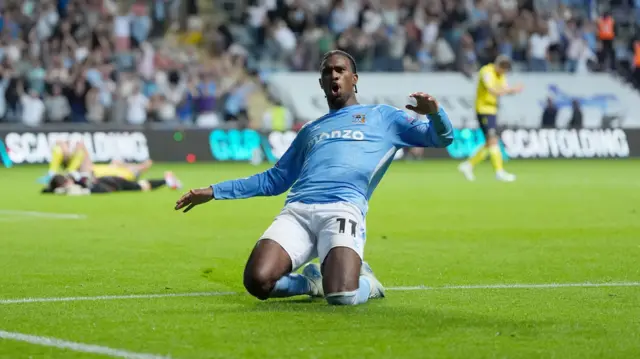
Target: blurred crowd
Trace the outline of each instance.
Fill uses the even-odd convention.
[[[252,49],[252,54],[261,68],[297,71],[316,71],[320,54],[336,46],[354,54],[363,71],[460,71],[470,74],[480,66],[491,61],[499,54],[511,56],[519,65],[518,70],[545,71],[573,71],[586,70],[589,60],[596,64],[600,44],[598,40],[598,23],[591,17],[595,1],[575,0],[339,0],[328,1],[307,0],[254,0],[248,10],[248,26],[245,47]]]
[[[470,75],[501,53],[514,59],[515,71],[553,71],[578,72],[615,69],[620,62],[640,63],[640,43],[633,42],[640,18],[640,0],[597,1],[593,0],[248,0],[226,2],[225,20],[212,26],[206,24],[207,15],[200,8],[205,1],[191,0],[1,0],[0,5],[0,122],[20,122],[34,126],[47,122],[97,123],[110,122],[135,124],[163,123],[205,126],[246,126],[256,118],[270,122],[269,106],[261,107],[261,113],[251,115],[253,97],[262,93],[264,76],[273,71],[317,71],[322,53],[338,47],[353,54],[361,71],[457,71]],[[174,31],[185,6],[187,21],[181,41],[168,41],[168,34]]]
[[[176,26],[179,0],[132,1],[109,0],[5,0],[0,2],[0,77],[0,122],[18,122],[33,126],[45,123],[67,122],[76,123],[95,123],[112,122],[138,125],[155,122],[194,124],[211,127],[219,126],[226,122],[238,122],[244,109],[235,98],[240,94],[256,88],[255,75],[244,70],[244,59],[231,51],[224,51],[217,56],[203,55],[197,47],[165,41],[164,35],[169,27]],[[203,36],[201,22],[193,21],[190,25],[200,40]],[[223,41],[224,49],[229,50],[231,43]]]

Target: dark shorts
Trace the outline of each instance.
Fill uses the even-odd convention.
[[[112,177],[101,177],[96,180],[91,189],[92,193],[105,193],[125,191],[140,191],[141,189],[140,185],[136,182],[127,180],[123,178],[119,177]]]
[[[483,114],[477,113],[477,119],[480,127],[486,139],[490,136],[497,136],[497,122],[496,115],[488,114]]]

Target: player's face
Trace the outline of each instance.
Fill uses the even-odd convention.
[[[349,59],[340,55],[334,55],[327,59],[323,64],[321,72],[320,84],[326,96],[328,102],[331,108],[338,108],[344,106],[350,98],[354,97],[354,87],[357,83],[358,75],[353,73]]]

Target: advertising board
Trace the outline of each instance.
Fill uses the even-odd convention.
[[[94,162],[106,162],[117,159],[134,162],[140,162],[150,158],[146,134],[139,131],[103,131],[89,130],[80,132],[64,131],[42,131],[31,129],[27,129],[23,131],[14,131],[2,133],[2,141],[0,153],[4,153],[3,160],[16,164],[31,163],[49,163],[51,155],[51,148],[59,141],[68,141],[72,143],[83,142],[87,148]]]
[[[294,131],[262,133],[250,129],[240,130],[231,129],[141,130],[128,130],[123,128],[105,129],[85,129],[81,131],[18,129],[14,128],[10,131],[0,130],[0,161],[5,168],[26,164],[44,164],[50,161],[51,149],[58,140],[83,141],[95,163],[109,162],[115,159],[130,162],[139,162],[149,159],[164,162],[267,162],[273,163],[279,159],[289,147],[296,135]],[[617,158],[640,157],[640,129],[502,129],[500,144],[504,159],[567,158]],[[449,158],[461,160],[472,154],[485,140],[481,131],[477,128],[454,129],[454,142],[445,149],[430,149],[425,152],[425,158]],[[394,159],[399,160],[405,157],[401,149]]]

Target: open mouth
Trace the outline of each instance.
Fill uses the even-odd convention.
[[[340,85],[336,84],[338,83],[334,83],[332,84],[331,85],[331,94],[334,96],[338,96],[340,93]]]

